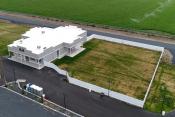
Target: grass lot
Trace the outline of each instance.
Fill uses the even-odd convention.
[[[170,65],[168,64],[162,63],[159,68],[156,78],[153,83],[150,93],[148,97],[145,105],[145,109],[155,112],[161,112],[161,109],[168,111],[170,111],[175,108],[175,67],[174,65]],[[162,88],[163,87],[165,88]]]
[[[65,57],[60,60],[57,60],[55,63],[60,67],[69,71],[70,75],[78,79],[107,88],[109,88],[109,81],[111,85],[110,89],[131,96],[141,99],[143,99],[144,96],[149,84],[160,54],[159,52],[156,52],[139,48],[109,42],[95,39],[93,39],[85,44],[86,51],[82,53],[76,57],[75,58]]]
[[[5,10],[33,14],[46,16],[53,17],[61,19],[65,19],[83,22],[107,25],[118,27],[134,29],[151,31],[153,30],[175,34],[175,20],[174,22],[175,17],[174,13],[175,9],[175,0],[73,0],[75,1],[69,0],[0,0],[0,9]]]
[[[29,27],[22,25],[18,25],[2,21],[0,21],[0,56],[7,55],[8,55],[7,46],[9,44],[13,42],[14,40],[19,39],[19,38],[23,32],[24,33],[28,28]]]

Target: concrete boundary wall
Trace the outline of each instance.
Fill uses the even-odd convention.
[[[129,96],[116,92],[100,87],[86,82],[73,78],[69,76],[68,77],[69,83],[80,86],[81,87],[90,90],[88,91],[93,91],[99,93],[103,93],[103,94],[119,100],[127,103],[133,105],[140,107],[143,107],[144,104],[143,101]]]
[[[89,36],[87,40],[89,41],[90,40],[96,38],[94,39],[98,39],[108,41],[117,43],[127,45],[138,47],[147,49],[156,51],[160,51],[160,52],[164,51],[164,47],[157,46],[148,44],[141,43],[132,41],[125,40],[121,39],[115,38],[104,36],[94,34],[90,36]]]
[[[144,98],[143,102],[145,103],[146,100],[150,91],[151,87],[156,75],[159,65],[161,61],[162,55],[163,57],[164,49],[161,53],[161,54],[158,61],[154,72],[152,76],[152,78],[149,85],[147,89],[147,91]]]
[[[45,61],[44,60],[44,64],[45,66],[53,69],[58,73],[66,76],[67,75],[67,71],[60,69],[59,67],[52,63]]]
[[[93,34],[87,38],[88,41],[94,38],[103,40],[117,43],[131,46],[138,47],[155,51],[157,51],[161,52],[161,55],[157,63],[155,70],[153,74],[149,85],[146,92],[145,96],[143,100],[135,99],[137,98],[132,97],[116,92],[100,87],[93,84],[88,83],[69,76],[67,71],[62,70],[52,63],[46,63],[46,66],[55,69],[59,74],[66,75],[69,81],[69,83],[76,85],[89,90],[90,92],[91,90],[98,93],[104,93],[106,95],[119,100],[135,106],[143,108],[143,107],[148,95],[153,82],[158,68],[162,57],[163,56],[164,48],[162,47],[142,43],[136,42],[125,40],[120,39],[116,38],[113,38],[105,36],[97,35]]]

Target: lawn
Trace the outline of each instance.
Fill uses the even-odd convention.
[[[0,21],[0,56],[7,55],[8,55],[7,45],[11,43],[15,40],[19,39],[22,33],[23,33],[29,28],[28,26],[13,24],[8,22]]]
[[[162,63],[159,68],[158,72],[152,86],[150,93],[148,97],[144,108],[150,111],[157,112],[161,112],[161,110],[165,110],[166,112],[168,111],[172,111],[175,107],[175,67],[174,65],[170,65],[165,63]]]
[[[175,0],[73,0],[75,1],[69,0],[0,0],[0,9],[10,11],[20,12],[24,13],[33,14],[64,19],[82,22],[113,26],[114,27],[119,27],[128,29],[132,29],[143,30],[157,32],[164,32],[168,33],[175,34],[175,20],[174,22],[175,17],[174,13],[175,9]]]
[[[64,69],[68,70],[69,74],[74,77],[81,80],[92,83],[105,88],[109,88],[109,83],[110,85],[110,89],[139,99],[143,99],[153,74],[156,65],[159,58],[160,54],[159,52],[152,51],[140,48],[109,42],[96,39],[93,39],[85,44],[84,46],[86,49],[84,52],[73,58],[67,57],[62,58],[61,60],[58,60],[54,63],[56,64],[63,69]]]

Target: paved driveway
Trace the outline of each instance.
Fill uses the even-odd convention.
[[[99,94],[92,92],[90,93],[86,90],[77,86],[69,84],[61,79],[65,77],[64,76],[57,74],[54,70],[47,68],[43,68],[42,70],[38,70],[10,61],[6,59],[4,59],[4,68],[5,74],[7,81],[12,81],[15,79],[20,78],[27,79],[28,82],[33,83],[40,86],[44,88],[44,92],[49,99],[50,100],[60,105],[65,106],[71,110],[72,110],[87,117],[158,117],[158,115],[156,114],[151,113],[139,108],[135,107],[129,105],[114,99],[107,97],[100,98]],[[64,103],[64,94],[65,96],[65,102],[67,103]],[[14,76],[15,73],[15,78]]]

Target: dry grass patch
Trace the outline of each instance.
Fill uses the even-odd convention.
[[[143,99],[144,96],[147,88],[149,84],[156,65],[159,58],[160,54],[159,52],[152,51],[145,49],[130,46],[109,42],[96,39],[93,39],[85,44],[84,46],[86,50],[75,57],[74,58],[66,57],[65,57],[60,60],[58,60],[54,63],[56,64],[63,69],[64,69],[68,70],[69,74],[77,79],[85,81],[108,89],[108,88],[115,91],[120,92],[129,96],[135,97],[141,99]],[[110,83],[110,88],[109,86]]]

